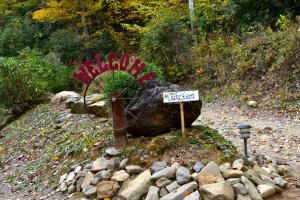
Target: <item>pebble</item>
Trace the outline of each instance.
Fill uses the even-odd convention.
[[[66,173],[60,177],[59,184],[63,183],[67,178],[68,176],[68,174]]]
[[[75,181],[75,174],[76,173],[73,172],[69,173],[69,174],[65,182],[66,182],[67,186],[68,186],[74,183]]]
[[[275,177],[274,180],[275,184],[280,187],[282,188],[286,188],[288,184],[288,182],[282,178],[280,177]]]

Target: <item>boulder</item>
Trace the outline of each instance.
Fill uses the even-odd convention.
[[[205,166],[197,176],[199,184],[202,185],[214,183],[220,182],[225,180],[224,179],[219,169],[219,167],[215,162],[211,161]]]
[[[159,188],[154,186],[150,186],[145,200],[159,200]]]
[[[228,183],[224,181],[220,182],[211,184],[203,185],[199,189],[204,198],[204,200],[213,200],[217,199],[228,200],[234,200],[235,195],[232,186]]]
[[[105,97],[105,95],[96,93],[88,96],[86,96],[86,103],[88,110],[88,112],[94,114],[98,116],[103,116],[102,114],[106,112],[99,112],[105,105],[105,101],[103,101]],[[77,99],[72,98],[67,101],[66,102],[66,106],[69,108],[71,108],[71,113],[74,114],[86,114],[86,112],[87,112],[84,104],[84,100],[83,98]]]
[[[190,194],[183,199],[184,200],[201,200],[200,194],[197,189],[196,191]]]
[[[67,101],[72,98],[79,100],[82,97],[79,94],[73,91],[64,91],[60,92],[54,95],[51,100],[51,104],[54,104],[59,105],[66,102]]]
[[[197,183],[193,181],[194,182],[187,183],[178,188],[170,193],[163,196],[160,200],[181,200],[191,193],[196,189],[197,189],[198,185]]]
[[[120,190],[118,195],[121,199],[128,200],[139,200],[143,194],[147,193],[147,192],[150,186],[151,178],[150,180],[151,176],[150,170],[146,170],[135,178],[135,179],[125,182],[122,186]]]
[[[135,99],[131,100],[129,104],[126,109],[127,127],[127,131],[132,134],[136,136],[155,136],[169,131],[173,128],[181,128],[180,112],[179,105],[171,103],[163,103],[163,92],[168,91],[182,91],[186,89],[178,85],[172,84],[165,81],[155,80],[150,80],[144,87],[140,89]],[[185,124],[188,128],[199,116],[201,112],[201,108],[202,102],[201,101],[187,102],[184,104],[185,116]]]
[[[179,184],[183,184],[189,182],[191,179],[191,175],[189,169],[188,169],[184,167],[179,167],[176,172],[176,179],[178,183]]]
[[[98,182],[97,189],[97,197],[98,199],[109,198],[113,197],[120,187],[118,182],[110,181],[103,181],[99,183]]]
[[[249,195],[252,199],[253,200],[263,200],[263,199],[257,189],[253,183],[244,176],[241,177],[241,182],[244,184],[247,191]]]
[[[163,169],[156,172],[152,174],[151,179],[153,180],[157,180],[164,177],[165,178],[174,178],[176,173],[176,168],[172,167],[167,167]]]

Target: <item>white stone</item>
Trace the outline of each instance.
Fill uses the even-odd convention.
[[[234,191],[231,185],[228,183],[224,181],[221,181],[221,182],[204,185],[201,186],[200,189],[199,189],[205,200],[212,200],[216,199],[229,200],[234,200],[234,195],[235,197]]]
[[[177,185],[179,184],[175,181],[173,181],[173,182],[166,186],[166,190],[167,188],[168,192],[171,192],[178,188],[180,185]]]
[[[124,159],[120,162],[119,168],[121,169],[124,169],[126,166],[129,160],[130,159],[126,158]]]
[[[255,108],[259,105],[258,104],[257,102],[252,100],[253,101],[248,101],[247,104],[251,107]]]
[[[260,185],[258,185],[257,188],[259,192],[263,198],[267,198],[273,196],[275,193],[275,187],[270,185],[264,184]]]
[[[234,161],[232,165],[232,169],[238,170],[242,170],[242,169],[244,165],[244,160],[242,159],[238,159]]]
[[[145,200],[159,200],[159,188],[154,186],[150,186]]]
[[[166,178],[174,178],[176,173],[176,168],[172,167],[165,167],[167,168],[163,168],[162,170],[157,171],[153,174],[152,174],[151,178],[152,180],[156,180],[163,177]]]
[[[223,172],[226,170],[232,169],[231,168],[231,164],[229,163],[225,163],[221,165],[220,164],[219,169],[222,173]]]
[[[179,167],[176,172],[176,179],[179,185],[180,184],[184,184],[190,181],[191,180],[191,176],[190,172],[187,168],[183,167]]]
[[[288,182],[280,177],[275,177],[274,180],[275,184],[280,187],[282,188],[286,188],[288,183]]]
[[[167,163],[163,161],[157,161],[155,162],[154,162],[152,166],[150,168],[151,172],[153,172],[153,173],[161,170],[167,167]]]
[[[160,200],[182,200],[188,194],[193,192],[198,186],[198,184],[197,183],[193,181],[194,182],[187,183],[178,188],[170,193],[162,197]]]
[[[135,179],[125,182],[122,186],[119,192],[118,196],[123,199],[130,200],[139,200],[143,194],[147,193],[147,192],[150,186],[151,178],[150,180],[151,176],[150,170],[146,170],[135,178]]]
[[[90,186],[91,184],[92,179],[94,178],[94,174],[92,172],[88,172],[84,178],[81,185],[82,190],[84,190]]]
[[[91,169],[92,172],[98,172],[102,170],[106,170],[108,166],[110,163],[110,161],[103,157],[100,157],[94,161]]]
[[[111,178],[111,180],[119,182],[123,182],[127,180],[130,176],[125,170],[121,170],[116,172],[115,172]]]
[[[77,174],[81,171],[82,167],[81,166],[77,166],[74,171],[75,174]]]
[[[68,175],[68,176],[65,182],[67,185],[68,186],[74,183],[75,181],[75,173],[74,172],[70,172]]]
[[[114,147],[111,147],[107,149],[106,148],[105,153],[108,154],[110,156],[115,156],[120,155],[120,151],[118,150]]]
[[[60,177],[60,179],[59,184],[63,183],[67,178],[68,177],[68,173],[66,173]]]

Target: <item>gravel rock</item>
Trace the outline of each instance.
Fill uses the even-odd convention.
[[[98,199],[109,198],[113,197],[116,193],[120,187],[119,183],[118,182],[110,181],[101,181],[101,182],[97,184],[97,197]]]
[[[120,155],[121,152],[114,147],[109,147],[111,148],[106,149],[105,152],[107,155],[112,156],[116,156]]]
[[[194,182],[187,183],[183,185],[175,190],[168,194],[163,196],[160,200],[182,200],[188,194],[193,192],[198,186],[198,184],[197,183],[193,181]]]
[[[174,178],[176,173],[176,169],[173,167],[167,167],[162,169],[158,171],[156,171],[153,175],[152,173],[151,179],[154,180],[154,181],[164,177],[165,178]]]
[[[125,168],[128,173],[132,175],[133,174],[138,174],[142,172],[143,170],[143,168],[139,166],[135,165],[128,165],[130,166],[126,166]]]
[[[91,180],[91,184],[96,186],[100,181],[102,179],[98,178],[95,178],[95,177]]]
[[[163,178],[158,179],[156,182],[157,187],[161,188],[164,187],[172,182],[171,180],[163,177]]]
[[[241,177],[241,182],[244,184],[247,191],[249,195],[252,199],[253,200],[263,200],[263,199],[257,189],[253,183],[244,176]]]
[[[200,185],[202,185],[214,183],[222,181],[224,181],[224,179],[219,169],[219,167],[216,163],[212,161],[213,162],[209,162],[201,171],[198,175],[198,181]]]
[[[179,167],[176,172],[176,179],[179,185],[180,184],[184,184],[190,181],[191,180],[191,176],[190,172],[187,168],[183,167]]]
[[[243,172],[242,171],[229,169],[230,170],[225,170],[223,173],[223,177],[227,179],[230,178],[238,178],[242,176],[243,174]]]
[[[206,166],[201,162],[199,161],[197,162],[196,162],[193,168],[194,171],[198,173]]]
[[[159,188],[154,186],[150,186],[145,200],[159,200]]]
[[[237,183],[233,185],[232,186],[236,194],[245,195],[248,193],[244,185],[240,183]]]
[[[79,192],[81,191],[81,186],[84,179],[85,178],[81,177],[77,180],[76,185],[76,191]]]
[[[150,168],[151,172],[154,173],[163,169],[167,167],[167,163],[163,161],[157,161],[153,163],[153,164]]]
[[[121,170],[116,172],[115,172],[111,178],[111,180],[119,182],[123,182],[127,180],[130,176],[125,170]]]
[[[92,172],[88,172],[84,178],[81,185],[82,191],[89,187],[91,184],[92,179],[94,178],[94,174]]]
[[[237,198],[237,200],[252,200],[250,196],[248,195],[238,195]]]
[[[110,164],[109,160],[105,159],[107,158],[101,157],[97,159],[96,159],[93,164],[91,170],[93,172],[98,172],[102,170],[106,170],[109,164]]]
[[[196,173],[196,172],[191,175],[191,176],[194,181],[195,181],[199,180],[197,179],[198,173]]]
[[[228,200],[234,200],[234,195],[235,197],[234,191],[231,185],[228,183],[224,181],[221,181],[221,182],[209,184],[203,185],[199,189],[205,200],[213,200],[217,199]]]
[[[59,191],[63,192],[67,191],[68,188],[65,182],[63,182],[59,187]]]
[[[181,186],[177,184],[179,183],[175,182],[177,181],[173,181],[173,182],[166,186],[166,190],[167,188],[168,192],[172,192],[173,191],[179,187]]]
[[[143,194],[147,193],[147,192],[150,186],[151,178],[150,180],[151,176],[150,170],[146,170],[135,178],[133,180],[127,181],[123,184],[119,192],[118,196],[123,199],[130,200],[139,200]]]
[[[272,196],[274,195],[276,190],[275,191],[275,187],[270,185],[264,184],[260,185],[258,185],[257,188],[259,192],[263,198],[267,198]]]
[[[101,180],[109,180],[111,178],[112,174],[112,172],[110,171],[103,170],[105,171],[101,171],[95,174],[94,176],[95,178],[99,178]]]
[[[248,169],[243,175],[249,178],[252,182],[256,184],[256,185],[263,184],[263,182],[258,175],[255,170],[251,169]]]

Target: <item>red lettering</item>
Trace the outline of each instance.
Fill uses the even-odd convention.
[[[132,74],[131,73],[134,68],[136,72],[132,75],[133,77],[137,78],[137,77],[142,71],[146,66],[140,59],[137,59],[130,69],[129,68],[128,73]]]
[[[153,72],[148,72],[148,73],[138,79],[138,82],[140,86],[143,86],[145,82],[151,79],[155,79],[155,73]]]
[[[77,72],[73,73],[73,75],[76,79],[80,80],[83,84],[88,85],[92,79],[89,75],[85,69],[85,66],[83,65],[79,68],[81,69]]]
[[[127,67],[129,64],[129,55],[127,53],[123,53],[120,61],[119,68],[120,70],[125,71]]]
[[[118,70],[118,65],[117,62],[114,66],[113,63],[113,59],[118,59],[118,53],[116,52],[111,52],[109,55],[108,60],[109,68],[114,71],[114,70]]]
[[[86,67],[87,71],[91,74],[93,78],[97,76],[100,72],[98,69],[99,68],[94,68],[92,64],[92,62],[87,60],[88,61],[85,61],[83,65]]]

